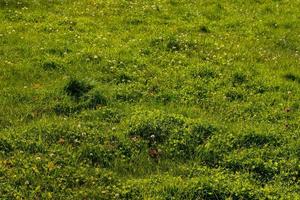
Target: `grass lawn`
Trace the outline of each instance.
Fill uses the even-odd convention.
[[[208,199],[214,200],[263,199],[300,199],[300,0],[250,0],[246,1],[230,0],[31,0],[0,0],[0,199],[157,199],[161,200]]]

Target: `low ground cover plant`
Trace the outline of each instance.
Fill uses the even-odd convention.
[[[0,199],[210,199],[215,200],[226,199],[300,199],[300,53],[299,1],[270,0],[264,1],[204,0],[200,1],[158,0],[62,0],[58,1],[30,0],[0,0]]]

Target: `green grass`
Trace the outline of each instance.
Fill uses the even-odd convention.
[[[62,0],[58,1],[30,0],[0,0],[0,199],[216,199],[300,199],[300,33],[299,12],[300,2],[296,0],[253,0],[245,1],[225,0],[201,1],[157,0],[153,1],[123,0]]]

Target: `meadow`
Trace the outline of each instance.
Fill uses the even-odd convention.
[[[0,0],[0,199],[156,199],[161,200],[208,199],[213,200],[300,199],[300,0],[294,0],[144,0]]]

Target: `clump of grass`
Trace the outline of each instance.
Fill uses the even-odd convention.
[[[124,102],[135,102],[139,100],[143,95],[141,91],[140,90],[128,87],[124,87],[126,88],[119,88],[116,92],[115,96],[116,100]]]
[[[28,7],[30,6],[30,3],[26,0],[22,1],[12,0],[4,0],[0,2],[0,7],[2,8],[6,8],[4,7],[10,8],[19,9],[25,7],[25,6]]]
[[[199,68],[195,70],[192,74],[193,77],[195,78],[199,78],[212,79],[217,77],[216,71],[207,67],[199,67]]]
[[[34,141],[30,141],[26,140],[24,141],[19,141],[16,145],[16,149],[26,152],[30,154],[46,153],[47,150],[44,144]]]
[[[91,145],[87,145],[80,150],[79,157],[80,160],[86,161],[95,166],[99,166],[107,168],[113,164],[113,160],[115,159],[116,155],[114,150],[106,148],[101,145],[97,145],[93,146]]]
[[[80,116],[81,119],[88,121],[92,121],[94,120],[107,122],[114,123],[119,123],[124,116],[124,113],[123,113],[118,109],[113,108],[109,107],[103,107],[103,108],[91,111],[92,110],[83,111]]]
[[[131,19],[127,20],[127,23],[130,25],[139,25],[143,23],[143,21],[144,20],[140,19],[134,18],[136,19]]]
[[[126,84],[127,83],[131,83],[133,80],[133,78],[127,74],[123,73],[119,75],[116,79],[116,83],[118,84],[122,84],[122,83]]]
[[[78,126],[78,123],[70,123],[63,121],[64,122],[49,123],[39,127],[30,127],[24,131],[23,135],[28,136],[23,140],[17,146],[20,150],[22,145],[27,141],[27,145],[25,145],[24,150],[29,151],[31,147],[31,149],[35,150],[42,151],[44,147],[60,144],[63,145],[67,144],[75,147],[79,145],[83,142],[88,138],[87,132],[88,128],[84,127]],[[89,136],[94,136],[95,132],[93,130],[89,130]]]
[[[155,99],[158,100],[156,101],[161,103],[165,105],[166,105],[171,102],[174,102],[177,98],[176,94],[173,94],[169,92],[162,91],[158,93],[155,97]]]
[[[206,165],[210,167],[217,167],[219,166],[223,156],[224,156],[221,152],[215,149],[207,148],[208,147],[199,146],[196,150],[196,155],[200,162],[204,165]]]
[[[198,144],[198,145],[203,143],[206,140],[212,136],[218,129],[214,126],[210,124],[204,124],[198,123],[194,125],[192,125],[191,130],[191,137],[190,142],[192,142]]]
[[[210,33],[210,29],[206,26],[205,25],[201,25],[199,29],[200,32],[203,33]]]
[[[287,37],[280,39],[281,40],[275,42],[275,44],[277,48],[289,51],[299,51],[299,46],[296,39],[292,37]]]
[[[66,55],[67,55],[67,54],[72,52],[73,51],[67,48],[50,48],[46,50],[46,53],[57,56],[62,57]]]
[[[255,146],[258,147],[262,147],[266,145],[274,145],[276,146],[280,144],[280,142],[278,138],[271,134],[265,133],[261,133],[251,132],[242,135],[237,138],[235,142],[235,145],[239,147],[247,147],[247,148]]]
[[[196,87],[195,90],[194,94],[195,92],[196,102],[198,103],[202,103],[200,102],[208,97],[208,93],[209,91],[204,87]]]
[[[101,112],[101,117],[104,121],[117,123],[120,122],[123,116],[123,114],[119,112],[120,111],[113,109],[109,108],[104,110]]]
[[[42,66],[44,70],[56,70],[61,68],[62,66],[59,64],[53,61],[47,61],[43,63]]]
[[[182,40],[179,39],[174,37],[170,37],[167,41],[166,46],[166,50],[172,52],[186,51],[191,50],[195,50],[196,48],[196,44],[190,41]]]
[[[180,130],[179,130],[177,134],[175,134],[171,135],[166,146],[165,147],[166,157],[169,157],[173,159],[189,159],[197,157],[198,152],[197,151],[198,148],[203,144],[214,134],[217,129],[213,126],[209,124],[196,123],[189,126],[189,124],[185,124],[184,127],[187,127]]]
[[[287,80],[296,82],[300,84],[300,77],[292,73],[288,73],[283,76],[286,80]]]
[[[254,178],[255,178],[263,182],[265,182],[269,181],[273,179],[275,175],[279,173],[279,170],[275,167],[260,160],[256,160],[258,161],[252,161],[254,162],[249,165],[251,166],[247,166],[250,170],[253,174],[254,172]]]
[[[177,128],[182,128],[184,125],[184,121],[182,117],[178,116],[166,115],[160,112],[155,111],[155,112],[142,113],[138,113],[133,117],[128,134],[130,136],[138,136],[145,140],[150,144],[155,142],[156,143],[164,143],[171,134],[175,134]]]
[[[0,152],[7,153],[9,153],[13,151],[14,149],[12,145],[6,140],[4,139],[0,139]]]
[[[73,79],[70,79],[66,85],[65,84],[64,90],[68,95],[73,97],[77,99],[81,97],[90,91],[93,87],[93,86],[88,83],[84,81],[72,78]]]
[[[262,182],[263,183],[267,182],[273,179],[276,174],[280,173],[280,172],[276,165],[275,165],[271,162],[267,162],[263,160],[260,158],[255,158],[241,159],[231,158],[225,165],[227,168],[235,172],[237,171],[250,173],[252,177]]]
[[[235,73],[234,73],[232,78],[232,82],[234,86],[236,85],[240,85],[247,82],[248,80],[247,75],[241,72],[237,72]]]
[[[173,38],[170,38],[167,44],[167,49],[170,51],[179,51],[183,48],[182,47],[180,43],[177,39]]]
[[[243,93],[239,92],[241,91],[235,90],[229,90],[229,91],[225,93],[226,98],[231,102],[234,101],[240,101],[244,99],[244,97]]]
[[[60,103],[56,104],[53,108],[53,111],[58,115],[66,115],[68,116],[74,113],[79,112],[83,109],[82,108],[71,104],[72,103]]]
[[[225,188],[216,188],[218,187],[211,185],[213,184],[205,183],[190,188],[187,192],[187,193],[182,195],[183,197],[187,195],[188,199],[196,199],[201,198],[199,199],[216,200],[224,200],[229,196],[226,191]]]
[[[102,60],[102,58],[98,55],[95,53],[91,52],[87,52],[83,54],[81,59],[82,59],[83,62],[95,64],[100,64]]]
[[[98,90],[94,90],[96,91],[93,91],[84,96],[84,103],[83,101],[82,106],[83,108],[94,109],[98,107],[96,106],[104,106],[108,104],[108,100],[104,94]]]
[[[93,90],[85,94],[80,94],[84,96],[78,96],[78,94],[77,93],[75,97],[74,95],[75,101],[71,100],[67,100],[60,102],[56,104],[55,105],[53,109],[56,114],[61,115],[70,115],[72,114],[81,112],[82,110],[89,109],[95,109],[99,106],[105,106],[109,103],[107,98],[101,91],[97,90]],[[82,91],[78,91],[82,93],[84,92]]]
[[[250,90],[257,94],[262,94],[266,92],[271,90],[272,88],[268,86],[263,84],[263,83],[258,82],[258,83],[247,84],[245,87],[247,90]]]
[[[153,47],[162,47],[162,45],[164,41],[165,40],[161,37],[159,38],[154,38],[150,40],[150,45],[148,46]]]
[[[9,120],[9,119],[4,118],[6,117],[0,116],[0,130],[10,127],[12,125],[10,121]]]

